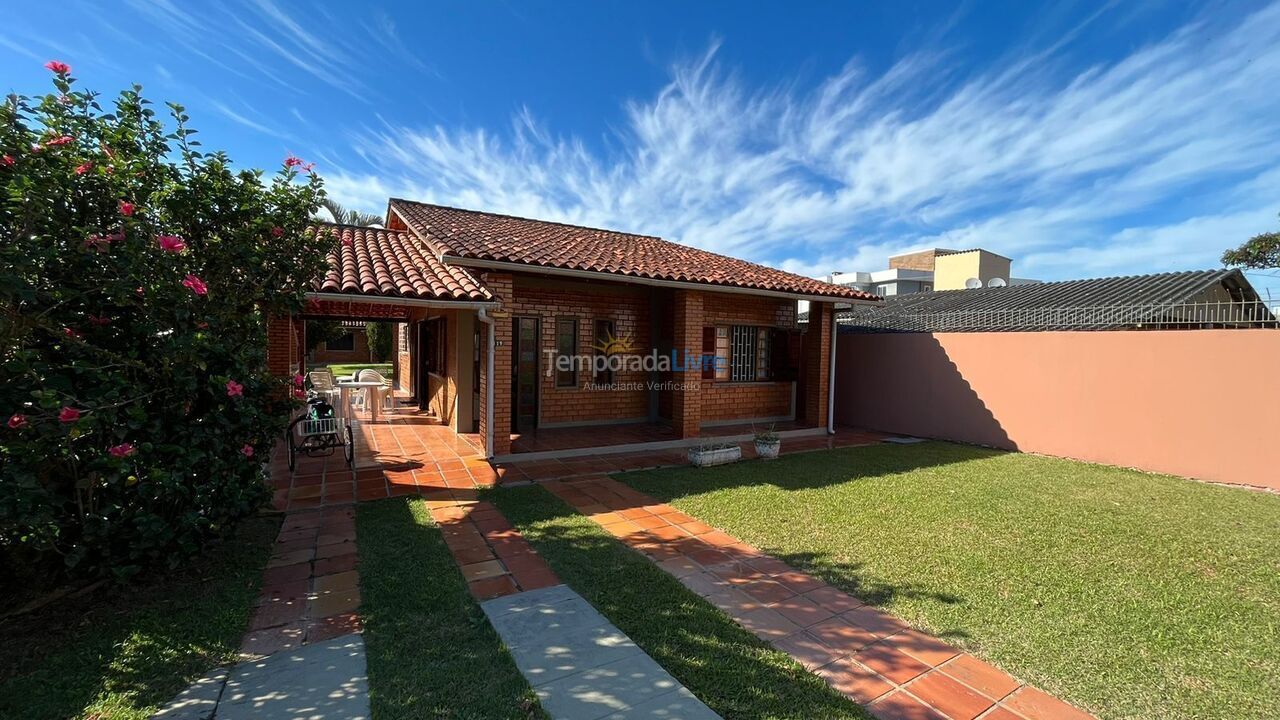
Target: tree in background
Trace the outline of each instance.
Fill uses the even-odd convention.
[[[321,204],[331,217],[333,222],[340,224],[360,226],[381,226],[384,220],[381,216],[348,209],[336,201],[326,197]]]
[[[366,324],[366,334],[370,355],[370,360],[379,363],[386,362],[391,355],[392,347],[392,328],[390,322],[371,322]]]
[[[1280,267],[1280,232],[1266,232],[1253,237],[1237,248],[1225,252],[1222,257],[1222,261],[1225,265],[1259,269],[1275,268]]]
[[[348,333],[338,320],[307,320],[305,327],[305,347],[308,354],[322,343],[337,340]]]
[[[297,405],[295,379],[272,377],[266,365],[267,318],[302,309],[305,294],[337,240],[305,232],[322,196],[322,183],[300,159],[290,157],[272,177],[253,170],[233,170],[226,154],[201,152],[182,106],[170,103],[171,126],[165,125],[135,85],[104,110],[96,93],[77,90],[67,65],[50,61],[55,91],[42,97],[10,96],[0,111],[0,566],[7,583],[108,574],[124,579],[149,566],[175,566],[261,506],[268,495],[263,463]]]

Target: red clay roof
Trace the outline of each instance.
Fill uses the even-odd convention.
[[[653,237],[395,199],[390,200],[390,209],[423,239],[435,245],[446,256],[513,263],[550,268],[580,270],[635,277],[847,299],[878,299],[874,295]]]
[[[340,241],[337,251],[328,255],[328,272],[314,285],[316,292],[369,295],[396,298],[470,301],[493,301],[491,293],[465,268],[445,265],[416,238],[410,233],[379,228],[324,224],[316,225],[313,232],[335,234]]]

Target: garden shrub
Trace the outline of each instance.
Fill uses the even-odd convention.
[[[149,566],[174,566],[259,507],[268,496],[262,465],[297,403],[290,378],[273,378],[266,369],[266,318],[300,308],[311,280],[321,274],[328,245],[305,231],[324,191],[310,167],[291,157],[275,175],[233,168],[225,154],[201,152],[182,106],[169,104],[172,122],[165,125],[136,85],[104,110],[96,93],[77,91],[67,66],[51,61],[55,93],[33,98],[12,95],[0,110],[0,353],[0,546],[1,574],[34,568],[54,579],[110,574],[123,579]]]

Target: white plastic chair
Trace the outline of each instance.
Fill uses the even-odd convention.
[[[382,387],[367,388],[371,393],[372,402],[380,403],[380,407],[384,410],[394,410],[391,382],[375,370],[366,368],[360,371],[357,376],[357,381],[364,382],[380,382]]]
[[[312,389],[316,392],[322,394],[331,405],[336,404],[340,390],[335,384],[333,375],[328,369],[309,371],[308,376],[312,385]]]

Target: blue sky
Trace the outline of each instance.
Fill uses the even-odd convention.
[[[273,168],[287,152],[315,161],[332,194],[350,206],[381,214],[389,195],[648,233],[808,274],[883,268],[888,255],[925,246],[984,247],[1015,258],[1015,275],[1054,279],[1214,267],[1222,250],[1280,222],[1280,2],[943,3],[519,2],[294,3],[283,0],[220,2],[132,1],[9,4],[0,34],[0,63],[7,90],[30,94],[47,90],[46,59],[66,60],[84,85],[108,92],[138,81],[152,99],[184,102],[207,147],[226,149],[241,164]],[[1280,299],[1280,271],[1250,276]]]

